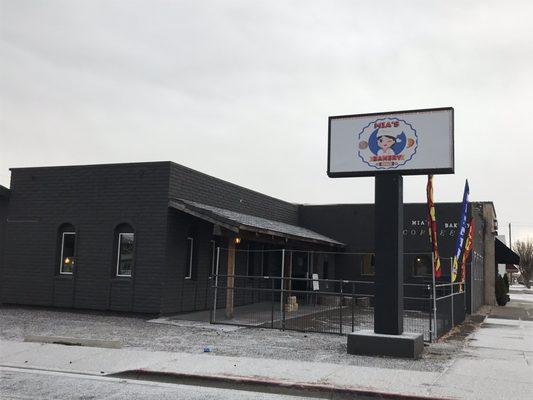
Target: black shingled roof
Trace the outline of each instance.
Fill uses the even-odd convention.
[[[297,240],[324,244],[341,247],[345,246],[344,244],[335,240],[303,227],[298,226],[229,210],[183,199],[170,199],[169,206],[197,217],[222,226],[226,228],[237,232],[239,230],[255,232]]]

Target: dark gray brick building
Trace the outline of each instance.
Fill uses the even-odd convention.
[[[229,183],[170,162],[12,169],[11,187],[0,191],[0,208],[2,248],[1,301],[8,303],[91,309],[158,313],[183,311],[205,307],[209,274],[212,270],[214,244],[227,247],[227,242],[240,235],[243,247],[253,238],[254,242],[291,247],[329,248],[341,245],[330,239],[298,227],[298,206]],[[214,206],[248,216],[262,218],[295,230],[295,234],[272,231],[226,222],[221,218],[209,218],[206,212],[194,212],[191,207],[173,208],[170,202],[183,206],[181,200],[193,200],[201,205]],[[130,266],[127,257],[134,259]],[[69,258],[64,251],[72,252]]]
[[[142,163],[12,169],[10,190],[0,186],[0,300],[4,303],[148,313],[172,313],[209,308],[210,276],[213,272],[217,247],[244,249],[298,249],[307,260],[295,260],[295,266],[312,264],[312,272],[323,278],[352,279],[372,279],[373,227],[373,207],[369,205],[331,205],[313,206],[292,204],[221,180],[171,162]],[[427,232],[425,204],[407,204],[405,215],[406,281],[421,282],[428,280],[427,271],[415,271],[412,266],[418,254],[428,254],[430,250]],[[281,259],[275,257],[251,258],[243,252],[236,255],[235,274],[280,274]],[[442,254],[451,255],[455,241],[454,223],[459,219],[460,204],[439,204]],[[488,203],[473,203],[472,212],[477,221],[475,252],[482,257],[485,251],[487,217],[483,213]],[[474,281],[469,275],[469,284],[476,294],[475,309],[483,303],[483,279]],[[352,257],[311,257],[309,252],[358,253]],[[228,270],[228,258],[220,260],[221,274]],[[297,276],[304,273],[296,268],[289,273]]]

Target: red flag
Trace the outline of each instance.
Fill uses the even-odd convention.
[[[465,277],[466,263],[472,249],[473,245],[474,224],[474,220],[473,217],[470,221],[468,233],[465,244],[465,248],[463,254],[461,264],[461,281],[463,285],[465,281]]]
[[[427,191],[428,219],[428,226],[429,230],[430,242],[432,244],[432,248],[434,264],[434,270],[435,278],[440,278],[442,273],[441,266],[440,258],[438,249],[437,236],[437,231],[436,216],[435,207],[433,199],[433,175],[428,175],[428,179],[426,191]]]

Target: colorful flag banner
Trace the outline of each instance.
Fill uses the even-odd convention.
[[[464,245],[467,226],[468,211],[468,207],[469,189],[468,180],[466,180],[464,189],[462,205],[457,238],[456,243],[455,252],[452,263],[452,282],[456,281],[458,272],[459,262]]]
[[[433,175],[428,175],[428,179],[426,191],[427,191],[428,219],[428,224],[430,240],[432,247],[434,266],[433,264],[435,278],[440,278],[442,273],[441,266],[440,258],[438,249],[437,236],[437,231],[436,216],[435,207],[433,199]]]
[[[465,243],[465,248],[462,256],[461,265],[461,291],[463,290],[463,286],[465,282],[465,274],[467,265],[467,261],[470,254],[473,246],[474,226],[474,220],[472,217],[469,224],[468,232]]]

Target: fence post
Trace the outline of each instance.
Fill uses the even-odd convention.
[[[434,329],[434,336],[436,340],[438,337],[437,313],[437,309],[436,290],[435,269],[434,267],[435,263],[434,255],[432,252],[432,279],[433,303],[433,307]]]
[[[282,255],[281,276],[281,282],[280,301],[280,305],[282,317],[282,330],[286,329],[285,328],[285,318],[284,297],[284,293],[285,279],[284,275],[285,263],[285,249],[282,249]]]
[[[219,269],[220,251],[220,247],[217,247],[216,260],[216,271],[214,285],[214,293],[213,308],[212,319],[211,323],[215,323],[216,321],[217,298],[218,296],[218,283]]]
[[[282,325],[281,329],[284,331],[285,330],[286,314],[285,308],[283,304],[285,295],[286,294],[282,293],[282,298],[283,296],[282,303]]]
[[[355,328],[354,320],[355,312],[354,308],[355,304],[355,282],[352,282],[352,288],[351,307],[351,331],[354,332],[354,326]]]
[[[211,296],[211,285],[212,287],[211,280],[211,275],[209,275],[208,278],[208,284],[206,287],[205,300],[204,305],[204,309],[208,308],[208,306]],[[209,309],[211,308],[209,305]]]
[[[450,260],[450,279],[451,287],[450,285],[451,291],[451,328],[453,328],[455,324],[454,323],[454,297],[455,297],[454,293],[455,293],[453,281],[452,270],[453,267],[452,262],[453,262],[451,257]]]
[[[213,292],[212,287],[212,279],[211,274],[208,278],[207,286],[208,290],[206,292],[206,303],[207,303],[212,300],[212,296],[211,298]],[[213,322],[213,308],[211,307],[211,303],[209,303],[209,320],[212,325]]]
[[[343,332],[343,326],[342,328],[343,321],[343,317],[342,319],[343,314],[342,312],[343,294],[343,282],[341,279],[340,286],[339,307],[340,321],[340,332],[341,336]]]
[[[433,301],[432,296],[433,298],[431,287],[430,285],[427,285],[427,290],[429,294],[428,312],[429,326],[429,341],[432,342],[433,333],[432,320],[432,314],[431,310]]]
[[[271,282],[271,328],[274,328],[274,279],[270,278]]]
[[[193,299],[194,303],[193,308],[195,312],[197,309],[197,300],[198,284],[198,280],[196,280],[195,283],[194,300]]]

